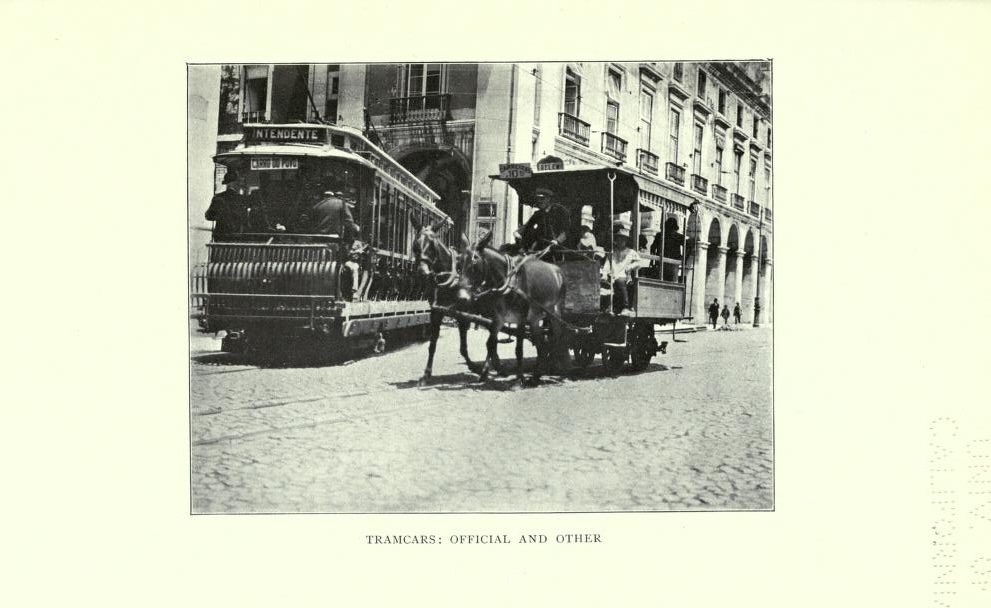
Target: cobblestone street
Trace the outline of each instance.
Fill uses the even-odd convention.
[[[452,512],[773,509],[771,378],[771,328],[679,334],[664,355],[658,355],[645,372],[607,377],[598,358],[588,370],[563,378],[550,376],[538,387],[512,391],[510,376],[476,383],[457,353],[457,331],[444,327],[438,347],[432,384],[424,389],[415,386],[428,354],[425,342],[399,347],[384,355],[336,365],[268,368],[219,352],[220,340],[195,334],[191,340],[191,487],[193,512]],[[484,353],[485,332],[472,331],[469,350],[476,360]],[[504,362],[512,357],[513,345],[499,345]]]

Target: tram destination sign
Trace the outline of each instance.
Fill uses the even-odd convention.
[[[527,178],[531,177],[533,172],[530,163],[511,163],[509,164],[499,164],[500,178],[503,179],[512,179]]]
[[[290,170],[299,168],[298,158],[292,157],[252,157],[250,163],[251,170]]]
[[[285,142],[302,143],[324,143],[324,130],[319,128],[299,127],[266,127],[251,127],[246,130],[246,142],[253,143]]]

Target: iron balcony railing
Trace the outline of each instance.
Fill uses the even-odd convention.
[[[714,198],[718,201],[725,203],[727,202],[727,189],[722,186],[717,184],[713,184],[712,189]]]
[[[559,113],[559,133],[563,136],[573,140],[583,145],[588,146],[590,137],[590,124],[583,121],[576,117],[566,113]]]
[[[672,162],[668,162],[666,165],[666,178],[671,181],[683,186],[685,183],[685,169],[682,167]]]
[[[602,132],[602,152],[620,160],[625,162],[627,155],[627,141],[613,134],[606,132]]]
[[[745,210],[744,199],[741,195],[734,193],[732,196],[732,204],[734,208],[741,210]]]
[[[707,179],[697,174],[691,174],[691,186],[693,190],[701,194],[706,195],[708,191],[708,183]]]
[[[659,164],[659,160],[658,156],[644,149],[637,149],[637,168],[645,172],[654,175],[658,175]]]
[[[451,120],[450,109],[451,94],[431,94],[429,95],[395,98],[390,99],[390,124],[395,124]]]
[[[264,122],[266,119],[266,110],[259,110],[257,111],[242,112],[242,123],[253,123]]]
[[[759,218],[761,209],[760,205],[754,201],[749,201],[749,211],[750,215],[754,216]]]

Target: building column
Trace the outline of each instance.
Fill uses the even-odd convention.
[[[714,291],[713,296],[718,299],[720,305],[725,304],[725,289],[726,267],[727,256],[728,248],[724,246],[717,246],[718,255],[717,260],[717,265],[715,269],[716,277],[716,288]]]
[[[742,285],[743,278],[742,274],[743,270],[743,252],[737,248],[735,260],[733,295],[734,303],[740,302],[742,311],[743,303],[742,298],[743,294]]]
[[[707,252],[710,243],[703,241],[698,241],[696,244],[696,251],[691,280],[688,284],[692,287],[692,309],[691,313],[695,324],[706,323],[707,305],[705,301],[706,288]]]
[[[772,261],[766,260],[766,266],[764,284],[764,289],[761,296],[761,305],[763,310],[762,314],[764,323],[773,323],[773,308],[772,304],[773,300],[772,294],[773,290]]]
[[[765,261],[765,266],[762,270],[758,264],[757,289],[757,294],[760,299],[760,311],[756,322],[759,324],[766,322],[768,310],[768,301],[767,278],[770,271],[770,265],[769,261]]]
[[[746,254],[745,256],[741,256],[741,260],[745,258],[750,271],[746,276],[746,280],[742,284],[741,298],[740,298],[742,313],[742,322],[749,323],[753,323],[753,310],[754,298],[756,287],[757,258],[752,254]]]

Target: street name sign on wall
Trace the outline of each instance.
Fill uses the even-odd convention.
[[[532,177],[533,172],[530,163],[508,163],[508,164],[499,164],[500,178],[503,179],[515,179]]]

